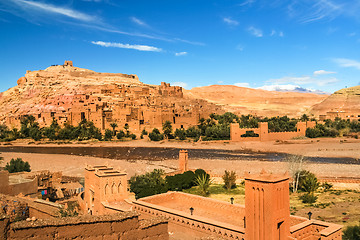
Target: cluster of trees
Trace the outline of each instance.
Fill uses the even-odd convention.
[[[186,129],[183,128],[173,131],[172,126],[170,121],[166,121],[163,125],[162,134],[159,129],[154,128],[152,132],[149,135],[150,140],[155,141],[159,141],[165,138],[170,139],[175,138],[180,140],[192,139],[197,142],[200,138],[205,141],[210,140],[230,140],[230,123],[238,123],[241,128],[257,128],[260,121],[261,122],[268,122],[269,132],[296,131],[296,125],[298,121],[305,121],[309,120],[309,116],[305,115],[298,119],[292,118],[285,116],[280,117],[262,118],[250,115],[241,115],[240,117],[230,112],[227,112],[221,115],[211,114],[208,119],[202,118],[200,119],[198,125],[189,127]],[[252,132],[247,132],[244,137],[254,137],[257,135]]]
[[[31,171],[30,165],[26,160],[26,162],[19,158],[14,159],[12,158],[6,165],[4,169],[8,171],[9,173],[24,172],[22,171],[29,172]]]
[[[191,171],[188,171],[182,174],[177,174],[173,176],[165,176],[165,171],[158,169],[156,169],[151,172],[141,175],[134,176],[130,178],[129,182],[130,186],[130,191],[135,193],[136,199],[157,194],[164,193],[168,191],[181,191],[184,189],[188,189],[198,184],[198,179],[204,179],[210,181],[210,175],[203,170],[198,168],[195,172]],[[207,192],[208,188],[203,191]]]
[[[349,119],[345,120],[340,118],[335,118],[335,120],[333,121],[329,119],[325,120],[323,124],[316,124],[315,128],[310,128],[306,130],[306,136],[310,138],[325,137],[335,137],[343,135],[346,135],[350,133],[355,133],[360,132],[360,122],[358,121],[350,121]]]
[[[40,128],[39,124],[35,120],[35,116],[30,115],[21,119],[20,131],[15,128],[11,130],[5,125],[0,125],[0,140],[6,141],[10,141],[15,140],[21,138],[31,138],[37,141],[43,138],[47,138],[51,140],[87,140],[91,139],[106,140],[111,140],[115,136],[119,139],[125,138],[129,138],[136,139],[136,135],[130,133],[127,123],[124,127],[125,132],[122,130],[116,132],[117,123],[111,123],[112,130],[106,129],[105,133],[103,136],[99,128],[95,127],[94,123],[85,119],[80,122],[77,126],[73,126],[67,123],[66,122],[62,128],[58,123],[57,120],[54,119],[49,127]]]

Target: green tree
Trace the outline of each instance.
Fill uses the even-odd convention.
[[[360,222],[359,225],[350,226],[346,227],[346,228],[343,232],[343,240],[360,240]]]
[[[224,183],[224,187],[228,190],[229,190],[236,187],[236,172],[234,171],[229,171],[225,170],[225,172],[223,176],[222,176]]]
[[[163,177],[165,173],[164,172],[164,171],[160,169],[156,169],[151,172],[141,175],[131,177],[129,182],[130,184],[130,191],[135,193],[135,195],[136,199],[144,197],[153,195],[167,192],[167,188],[165,180]]]
[[[160,131],[156,128],[155,127],[151,133],[149,133],[148,137],[149,137],[151,141],[159,141],[164,139],[164,135],[160,133]]]
[[[45,137],[49,138],[50,140],[54,140],[58,139],[59,131],[60,133],[61,128],[58,123],[56,119],[54,117],[50,126],[43,129],[43,133]]]
[[[125,123],[124,128],[126,133],[125,137],[129,137],[130,134],[129,127],[128,123]]]
[[[312,193],[316,192],[320,185],[315,175],[315,174],[305,170],[302,170],[299,175],[300,175],[299,182],[299,189],[304,192],[311,193]]]
[[[113,136],[113,131],[109,130],[111,129],[106,129],[105,132],[104,136],[104,140],[107,141],[111,140]]]
[[[30,165],[29,163],[24,161],[20,158],[12,159],[14,158],[12,158],[9,163],[7,163],[4,169],[8,171],[9,173],[22,172],[24,171],[29,172],[31,171]]]
[[[176,129],[174,134],[175,136],[176,137],[180,140],[185,140],[186,138],[186,131],[183,129]]]
[[[180,191],[184,189],[188,189],[195,185],[194,180],[195,180],[195,176],[194,172],[190,171],[188,171],[181,174],[177,174],[173,176],[166,176],[166,178],[165,178],[168,188],[168,190],[175,191]]]
[[[116,134],[116,128],[118,127],[117,123],[114,122],[109,125],[112,127],[113,131],[113,136],[117,135]]]
[[[164,134],[168,139],[172,138],[172,125],[170,121],[165,121],[163,124],[162,129]]]

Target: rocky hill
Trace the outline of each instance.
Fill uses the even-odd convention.
[[[360,115],[360,86],[351,87],[342,89],[333,93],[320,103],[315,105],[311,109],[311,113],[316,116],[321,115],[325,115],[329,112],[343,112],[351,114]]]
[[[279,116],[286,115],[296,117],[308,112],[308,111],[314,104],[318,104],[328,97],[329,95],[308,93],[288,92],[269,91],[265,90],[233,86],[234,85],[211,85],[213,86],[199,87],[184,91],[184,96],[190,98],[201,99],[206,100],[212,103],[220,105],[226,110],[240,114],[254,114],[262,116]]]
[[[18,85],[0,94],[0,121],[11,127],[19,127],[20,119],[26,115],[33,115],[41,126],[49,126],[54,118],[61,124],[67,122],[76,126],[81,120],[86,119],[94,122],[99,129],[111,129],[110,123],[116,123],[121,129],[127,122],[132,132],[138,132],[145,128],[149,130],[156,126],[161,128],[163,121],[170,120],[176,128],[185,127],[196,124],[201,117],[206,117],[213,112],[223,112],[221,108],[204,100],[192,99],[184,99],[182,87],[172,86],[167,83],[163,83],[159,86],[145,84],[139,81],[138,77],[134,75],[107,73],[99,73],[82,68],[74,67],[71,61],[66,61],[64,65],[51,66],[44,70],[34,71],[29,71],[17,81]]]

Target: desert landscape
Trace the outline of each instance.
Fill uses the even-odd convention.
[[[360,11],[359,0],[265,1],[251,0],[229,1],[151,1],[73,0],[60,1],[40,0],[0,0],[0,28],[3,32],[0,79],[0,240],[30,240],[43,239],[66,240],[292,240],[360,240],[360,99],[359,20],[356,13]]]

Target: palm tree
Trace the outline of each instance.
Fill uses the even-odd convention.
[[[211,180],[208,174],[202,174],[198,176],[197,176],[195,180],[195,184],[199,187],[200,193],[200,194],[204,196],[208,195],[209,191],[209,188],[213,181],[214,180]]]
[[[111,128],[112,126],[113,132],[114,137],[116,135],[116,131],[115,128],[118,127],[117,123],[114,122],[110,124]]]

